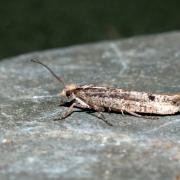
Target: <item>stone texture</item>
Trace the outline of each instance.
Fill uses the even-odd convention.
[[[127,115],[124,117],[120,114],[110,113],[105,113],[106,118],[112,122],[114,126],[110,127],[100,120],[86,112],[75,112],[64,121],[56,122],[52,119],[56,117],[67,107],[60,107],[59,105],[61,98],[57,96],[58,92],[62,90],[62,86],[42,67],[29,61],[33,57],[38,56],[41,60],[50,66],[57,74],[62,75],[67,83],[92,84],[112,86],[130,89],[157,92],[180,92],[180,32],[138,37],[117,41],[112,41],[52,50],[22,55],[9,59],[4,60],[0,62],[0,180],[7,179],[80,179],[162,179],[175,179],[180,177],[180,115],[167,116],[161,117],[157,120],[138,118]]]

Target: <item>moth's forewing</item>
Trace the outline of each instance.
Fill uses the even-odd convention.
[[[179,111],[180,97],[180,95],[174,94],[175,95],[149,93],[145,92],[131,91],[120,89],[104,87],[89,86],[84,86],[80,87],[74,92],[77,97],[81,99],[90,106],[92,107],[96,106],[97,107],[103,107],[106,109],[120,112],[123,111],[134,112],[143,113],[160,114],[164,115],[169,114],[173,114]]]

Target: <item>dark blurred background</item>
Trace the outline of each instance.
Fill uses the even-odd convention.
[[[168,1],[164,0],[125,0],[127,1],[119,0],[67,0],[63,1],[59,0],[8,0],[4,1],[0,0],[0,59],[23,53],[39,50],[47,49],[91,42],[128,37],[137,35],[157,33],[180,29],[180,0],[175,0]]]

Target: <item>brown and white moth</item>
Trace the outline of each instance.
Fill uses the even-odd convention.
[[[50,71],[53,76],[64,84],[64,88],[60,94],[60,95],[68,98],[73,100],[73,102],[66,112],[64,112],[60,119],[63,119],[70,115],[74,110],[73,108],[76,107],[83,109],[88,109],[93,110],[99,113],[98,116],[103,119],[101,112],[106,111],[111,112],[111,111],[124,113],[128,113],[132,115],[140,117],[144,114],[168,115],[174,114],[180,111],[180,94],[161,94],[142,92],[134,91],[130,91],[122,89],[117,88],[105,87],[90,85],[83,85],[79,86],[74,84],[65,85],[62,79],[55,74],[50,68],[38,60],[34,58],[32,61],[40,64]]]

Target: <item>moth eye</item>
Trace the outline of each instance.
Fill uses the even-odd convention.
[[[71,94],[71,92],[69,91],[68,92],[67,90],[66,95],[68,98]]]

